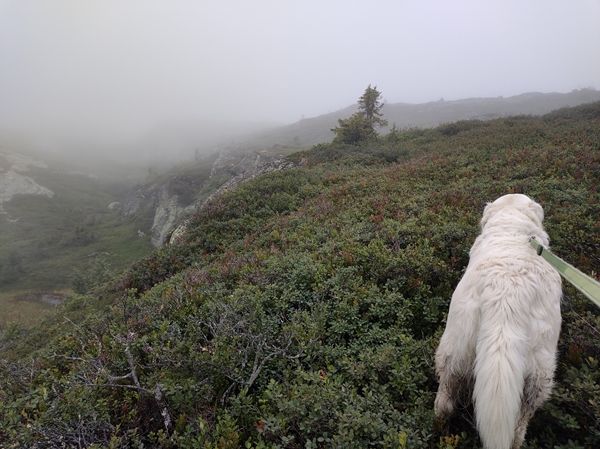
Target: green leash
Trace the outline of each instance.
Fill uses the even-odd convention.
[[[537,254],[542,256],[547,261],[568,281],[582,293],[599,307],[600,307],[600,283],[564,261],[550,252],[536,241],[534,237],[530,237],[530,245],[536,250]]]

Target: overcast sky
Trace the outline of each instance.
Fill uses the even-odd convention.
[[[107,133],[137,133],[162,121],[213,119],[272,121],[285,124],[353,105],[369,83],[377,86],[387,101],[412,103],[478,97],[510,96],[526,92],[566,92],[583,87],[600,88],[600,0],[500,0],[496,1],[306,0],[0,0],[0,127],[50,127],[58,129],[92,129]]]

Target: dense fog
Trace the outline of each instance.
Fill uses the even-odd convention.
[[[528,92],[568,92],[576,88],[600,87],[600,3],[595,0],[573,2],[555,1],[464,1],[378,2],[319,1],[285,2],[277,0],[240,1],[58,0],[0,0],[0,149],[30,149],[83,155],[100,153],[119,159],[178,159],[192,156],[197,149],[209,152],[217,145],[241,138],[244,134],[339,110],[353,104],[368,84],[376,85],[388,103],[421,103],[445,99],[508,96]]]

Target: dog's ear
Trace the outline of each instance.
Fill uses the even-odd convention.
[[[544,213],[543,209],[539,204],[532,200],[528,205],[524,213],[533,221],[540,227],[542,227],[544,217]]]
[[[492,203],[487,203],[484,209],[484,210],[480,224],[482,231],[485,226],[489,220],[498,210],[500,208],[498,204]]]

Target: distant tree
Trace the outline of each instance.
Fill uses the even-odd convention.
[[[397,128],[399,127],[394,123],[387,134],[384,137],[387,142],[396,143],[401,140],[401,130]]]
[[[112,278],[114,274],[110,266],[110,264],[104,257],[97,257],[88,264],[87,268],[83,270],[75,269],[71,278],[71,287],[74,292],[80,294],[85,294],[92,290],[93,288],[102,284]]]
[[[339,126],[331,130],[336,134],[333,141],[337,143],[354,144],[358,142],[368,140],[377,136],[372,123],[368,120],[360,113],[356,113],[347,119],[338,119]]]
[[[359,112],[362,113],[365,119],[372,121],[374,126],[382,127],[387,125],[387,121],[381,118],[383,114],[380,111],[383,106],[383,102],[380,100],[381,94],[377,89],[376,85],[373,89],[370,84],[358,101]]]
[[[370,84],[358,101],[358,112],[347,119],[338,119],[339,126],[330,130],[335,133],[334,142],[352,144],[372,138],[377,136],[376,128],[385,126],[389,123],[382,118],[381,108],[384,106],[380,99],[381,95],[376,86],[372,88]]]
[[[11,251],[8,255],[4,262],[0,260],[0,282],[7,284],[17,279],[26,272],[22,265],[23,258],[20,254],[15,251]]]

